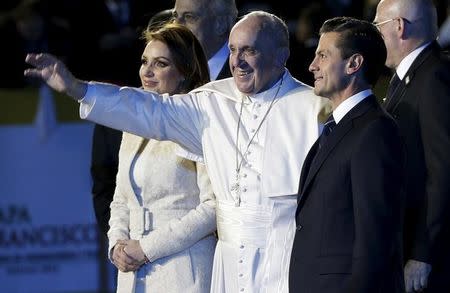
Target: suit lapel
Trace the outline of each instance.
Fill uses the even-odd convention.
[[[311,164],[318,150],[318,140],[316,140],[316,141],[311,148],[306,157],[303,164],[300,176],[300,181],[298,194],[302,194],[302,192],[304,188],[306,179],[311,167]]]
[[[338,126],[335,127],[333,131],[328,137],[326,142],[319,151],[318,149],[315,159],[312,160],[309,171],[307,174],[304,187],[302,191],[306,190],[325,160],[343,137],[351,130],[352,126],[351,121],[349,120],[344,123],[340,125],[343,121],[339,122]]]
[[[217,80],[227,78],[232,76],[229,66],[229,57],[228,57],[225,62],[223,66],[216,79]]]
[[[436,41],[434,41],[420,53],[414,61],[404,77],[400,84],[397,88],[392,94],[392,98],[387,101],[385,106],[384,106],[387,111],[391,113],[395,109],[405,96],[405,93],[410,83],[414,77],[416,72],[433,52],[437,51],[438,52],[440,51],[440,47]]]
[[[328,157],[337,145],[347,134],[353,127],[353,120],[367,112],[373,103],[377,103],[375,96],[372,95],[363,100],[347,113],[344,117],[336,126],[333,131],[328,137],[326,142],[320,150],[317,149],[317,140],[313,147],[308,154],[307,159],[310,165],[308,171],[307,167],[302,170],[300,185],[301,197],[299,202],[305,200],[306,191],[324,162]],[[315,153],[315,149],[317,152],[316,158],[313,160]]]
[[[399,102],[403,96],[406,89],[406,85],[405,83],[406,77],[409,75],[406,75],[404,79],[400,81],[400,83],[398,87],[394,90],[391,96],[386,102],[384,106],[385,109],[390,112],[391,111],[393,110],[396,105],[398,105]]]

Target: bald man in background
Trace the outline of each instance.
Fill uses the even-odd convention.
[[[173,16],[176,21],[190,29],[197,38],[201,44],[208,60],[208,65],[210,72],[210,79],[213,80],[231,77],[231,72],[228,63],[229,50],[228,49],[228,37],[232,27],[235,23],[238,12],[236,7],[235,0],[176,0],[173,11]]]
[[[378,3],[375,20],[375,24],[383,35],[387,50],[386,66],[396,71],[389,86],[384,106],[397,122],[406,145],[407,154],[406,177],[406,204],[404,228],[404,259],[406,264],[404,270],[406,292],[450,292],[450,285],[448,281],[450,274],[450,182],[449,178],[450,162],[450,114],[450,65],[449,56],[443,53],[436,39],[438,30],[437,25],[436,9],[431,0],[383,0]]]

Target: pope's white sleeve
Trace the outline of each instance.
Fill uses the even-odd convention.
[[[166,94],[162,95],[136,88],[124,87],[104,83],[90,82],[85,97],[80,100],[80,117],[112,128],[135,134],[139,136],[161,140],[170,140],[179,144],[192,153],[202,156],[201,135],[205,118],[201,106],[199,97],[202,93],[195,93],[170,96]]]

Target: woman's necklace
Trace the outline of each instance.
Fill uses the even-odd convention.
[[[257,128],[247,144],[244,153],[241,152],[239,148],[239,137],[240,127],[242,120],[242,115],[244,102],[242,100],[239,114],[239,118],[237,126],[236,135],[236,147],[235,152],[236,156],[235,183],[231,187],[231,191],[235,202],[235,206],[239,208],[241,201],[241,194],[240,177],[240,173],[242,165],[244,160],[247,156],[249,148],[254,139],[261,128],[269,113],[275,101],[283,82],[283,77],[280,82],[269,106],[267,110]],[[239,153],[241,153],[241,159],[239,162]]]

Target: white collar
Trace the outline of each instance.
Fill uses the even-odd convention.
[[[234,77],[222,79],[220,80],[212,81],[198,88],[192,90],[191,93],[208,92],[215,93],[221,96],[239,103],[243,100],[249,102],[247,98],[246,100],[246,95],[239,91],[233,78]],[[288,70],[284,68],[283,82],[277,97],[281,97],[285,95],[289,95],[291,91],[299,92],[304,91],[310,90],[312,87],[303,84],[291,76]],[[275,83],[274,86],[278,85],[278,83]]]
[[[225,64],[229,54],[228,44],[226,42],[221,48],[221,49],[216,52],[214,56],[211,57],[208,61],[208,65],[210,73],[210,79],[215,81],[218,76],[224,65],[224,63],[226,67],[229,64]]]
[[[246,96],[247,98],[244,103],[252,102],[256,101],[263,102],[271,102],[275,97],[276,94],[278,99],[279,86],[280,88],[282,85],[281,83],[285,80],[286,80],[287,75],[287,71],[286,69],[282,77],[278,80],[275,83],[272,87],[264,91],[251,96]]]
[[[411,52],[404,58],[402,60],[398,66],[397,65],[396,71],[397,75],[402,81],[407,72],[417,57],[431,42],[429,42],[417,48]]]
[[[372,91],[371,89],[367,89],[360,92],[350,97],[345,100],[340,104],[338,106],[333,112],[332,114],[336,124],[343,119],[344,116],[359,103],[366,98],[371,95],[372,95]]]

